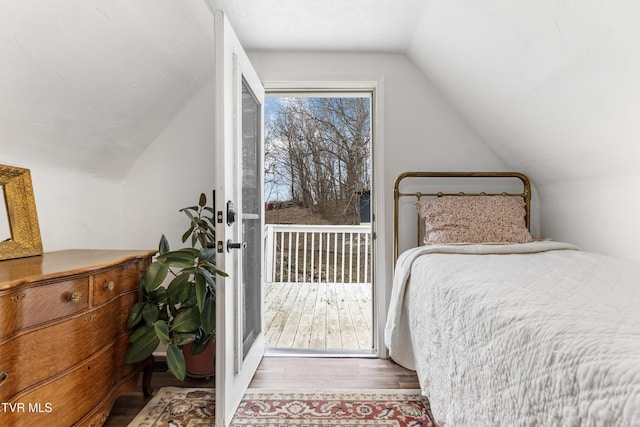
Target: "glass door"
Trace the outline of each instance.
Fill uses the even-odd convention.
[[[264,228],[262,210],[262,154],[262,104],[252,90],[248,82],[242,79],[242,198],[243,206],[241,215],[243,242],[253,242],[243,249],[242,275],[243,279],[242,302],[243,329],[242,336],[242,357],[245,358],[253,345],[262,332],[262,288],[261,284],[262,278],[261,270],[263,232]]]

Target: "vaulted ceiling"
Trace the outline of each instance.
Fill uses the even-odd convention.
[[[73,0],[11,0],[0,3],[0,142],[0,154],[10,155],[17,151],[23,157],[64,167],[77,168],[101,176],[117,178],[125,174],[137,156],[154,140],[186,102],[212,73],[212,54],[213,36],[209,10],[202,1],[138,0],[79,1]]]
[[[411,41],[428,2],[424,0],[277,0],[206,0],[213,10],[224,10],[245,48],[259,50],[289,50],[306,51],[310,50],[333,51],[368,51],[405,52]]]
[[[0,139],[5,153],[11,150],[71,167],[80,167],[102,176],[120,177],[127,171],[138,154],[146,148],[212,73],[212,40],[211,9],[225,10],[241,41],[248,50],[293,50],[395,52],[405,53],[419,66],[481,138],[513,168],[525,170],[550,181],[568,176],[577,178],[631,172],[640,153],[640,120],[636,120],[640,109],[640,3],[630,0],[548,0],[526,1],[500,0],[125,0],[11,0],[0,4]]]
[[[526,1],[496,0],[430,0],[407,52],[437,86],[479,135],[513,168],[523,170],[534,176],[538,183],[570,179],[576,180],[631,173],[638,170],[640,154],[640,121],[636,119],[640,110],[640,27],[636,18],[640,15],[640,3],[629,0],[548,0]]]

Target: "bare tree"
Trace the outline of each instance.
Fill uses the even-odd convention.
[[[371,151],[370,116],[370,98],[343,97],[339,98],[288,98],[283,100],[278,109],[266,122],[266,156],[269,167],[267,171],[269,179],[280,186],[287,185],[293,200],[324,216],[331,217],[341,222],[354,223],[358,221],[360,192],[370,189],[370,169],[369,160]]]

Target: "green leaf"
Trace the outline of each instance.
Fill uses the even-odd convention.
[[[190,281],[191,273],[181,273],[172,280],[167,289],[167,296],[177,303],[178,302],[182,303],[189,298],[191,291],[192,287],[192,283]]]
[[[172,267],[183,268],[187,268],[193,266],[198,255],[199,251],[195,249],[191,248],[183,248],[178,250],[167,252],[157,256],[156,261],[161,263]]]
[[[165,235],[163,234],[161,237],[159,244],[159,253],[161,254],[170,251],[170,249],[168,241]]]
[[[166,321],[162,320],[157,320],[153,325],[156,334],[161,344],[165,345],[169,344],[170,340],[168,329],[168,325]]]
[[[182,211],[189,219],[193,224],[194,221],[194,217],[190,210],[197,212],[198,207],[190,207],[192,208],[188,208],[182,209]]]
[[[167,301],[167,289],[164,287],[158,287],[157,289],[149,293],[148,294],[148,300],[153,301],[159,303],[166,303]]]
[[[173,341],[175,344],[179,346],[183,346],[192,342],[195,340],[196,336],[194,333],[175,333],[173,337]]]
[[[215,237],[214,233],[215,227],[215,222],[214,218],[204,217],[206,224],[207,231],[209,235]]]
[[[165,304],[160,311],[159,320],[169,321],[169,314],[167,309],[168,305]]]
[[[200,268],[205,269],[211,278],[211,280],[215,282],[215,277],[214,273],[220,276],[224,277],[228,277],[227,273],[223,271],[218,269],[215,265],[209,262],[202,262],[204,263],[200,264]]]
[[[213,292],[215,292],[216,288],[215,278],[214,277],[211,272],[206,269],[202,268],[198,268],[197,274],[198,273],[204,278],[206,282]]]
[[[137,363],[149,357],[158,346],[160,342],[153,328],[144,325],[135,331],[134,334],[141,332],[132,342],[133,336],[130,339],[131,344],[128,349],[125,358],[125,363]]]
[[[201,322],[203,330],[207,334],[211,334],[215,331],[216,323],[216,302],[214,298],[209,298],[204,301],[204,306],[202,311],[201,309]]]
[[[217,252],[215,248],[205,248],[200,251],[199,256],[199,260],[202,262],[206,261],[208,262],[215,263],[216,255]]]
[[[185,309],[181,309],[176,315],[173,321],[172,327],[173,331],[178,332],[192,332],[197,330],[200,326],[200,313],[196,305]]]
[[[145,273],[144,278],[144,288],[147,292],[151,292],[160,286],[165,279],[168,273],[168,267],[160,262],[155,261],[150,264]]]
[[[142,312],[144,304],[143,302],[138,302],[131,308],[128,314],[127,321],[127,328],[132,328],[138,324],[142,319]]]
[[[204,305],[204,301],[206,296],[207,288],[207,284],[205,278],[200,274],[196,274],[195,279],[195,291],[198,309],[202,312]]]
[[[150,302],[146,302],[142,310],[142,316],[145,321],[146,325],[151,325],[158,320],[159,310],[158,306]]]
[[[170,372],[178,379],[182,381],[186,375],[186,365],[183,353],[178,346],[174,344],[170,344],[167,350],[167,364]]]
[[[210,248],[215,248],[215,234],[210,232],[207,232],[207,238],[210,243],[207,247]]]
[[[139,339],[140,339],[140,337],[147,333],[151,328],[149,325],[143,324],[136,328],[133,332],[129,338],[129,342],[132,343]]]
[[[192,226],[183,234],[182,239],[183,244],[189,237],[193,231],[194,227]]]
[[[181,306],[182,307],[195,307],[197,310],[197,300],[195,294],[195,292],[191,292],[188,299],[183,302]]]
[[[197,340],[192,344],[191,349],[192,354],[196,355],[204,351],[208,345],[213,336],[214,335],[206,335],[203,339]],[[215,358],[215,354],[214,352],[214,356]]]
[[[205,193],[201,193],[199,199],[199,206],[202,207],[206,206],[207,200]]]

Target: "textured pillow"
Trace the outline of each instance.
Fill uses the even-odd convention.
[[[501,196],[445,196],[425,201],[420,201],[415,204],[420,216],[425,219],[426,226],[424,244],[455,243],[524,243],[534,241],[526,226],[525,219],[526,212],[524,200],[515,197],[499,195]]]

